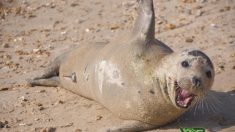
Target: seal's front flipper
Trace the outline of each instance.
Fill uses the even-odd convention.
[[[52,87],[56,87],[60,86],[59,76],[58,78],[58,76],[54,76],[56,77],[52,77],[47,79],[36,79],[30,80],[32,79],[27,80],[30,85],[33,86],[43,86]]]
[[[148,42],[154,40],[155,36],[155,15],[154,11],[153,0],[139,0],[138,16],[136,20],[132,35],[133,38],[138,40],[142,40],[145,41],[145,45],[146,44],[150,43]]]
[[[138,121],[130,120],[125,120],[121,125],[116,127],[104,129],[100,131],[111,132],[139,132],[149,130],[151,130],[158,127],[154,125],[153,125]]]
[[[159,54],[168,54],[173,52],[169,47],[160,41],[156,39],[155,38],[155,16],[153,0],[138,0],[139,2],[138,12],[138,16],[136,20],[132,34],[130,39],[133,45],[135,45],[136,49],[135,48],[135,53],[137,56],[141,56],[145,53],[148,53],[149,51],[148,49],[154,49],[155,47],[155,50],[150,50],[153,51],[159,52]]]

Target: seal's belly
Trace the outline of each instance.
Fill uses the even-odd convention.
[[[155,87],[157,89],[152,89],[152,87],[144,87],[140,85],[128,85],[128,83],[125,83],[122,88],[116,84],[106,83],[104,83],[103,88],[102,98],[100,102],[107,108],[122,119],[133,120],[137,120],[148,123],[158,125],[162,125],[167,123],[177,118],[181,115],[179,110],[178,110],[171,104],[165,100],[161,94],[161,92]]]
[[[65,61],[61,64],[59,73],[61,83],[64,88],[82,96],[92,99],[94,99],[93,93],[90,88],[93,82],[93,78],[94,67],[93,63],[95,62],[97,54],[102,47],[103,46],[94,46],[96,47],[90,46],[84,46],[74,50],[74,51],[69,54]]]

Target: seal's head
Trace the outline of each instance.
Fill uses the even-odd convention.
[[[194,104],[201,99],[202,99],[207,92],[211,87],[213,83],[215,73],[214,72],[214,68],[212,63],[208,56],[202,52],[197,50],[194,50],[190,51],[183,51],[182,53],[176,54],[178,53],[173,53],[167,60],[168,67],[166,73],[165,71],[165,75],[167,83],[167,91],[171,101],[174,105],[176,107],[180,109],[188,108],[192,104]]]

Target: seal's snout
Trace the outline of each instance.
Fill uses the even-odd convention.
[[[196,76],[195,75],[192,79],[192,83],[194,87],[200,87],[202,82],[200,78]]]

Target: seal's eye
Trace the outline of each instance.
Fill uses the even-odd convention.
[[[206,74],[208,78],[211,78],[212,76],[211,71],[207,71]]]
[[[182,67],[186,67],[184,68],[189,67],[189,63],[186,61],[184,61],[181,63]]]

